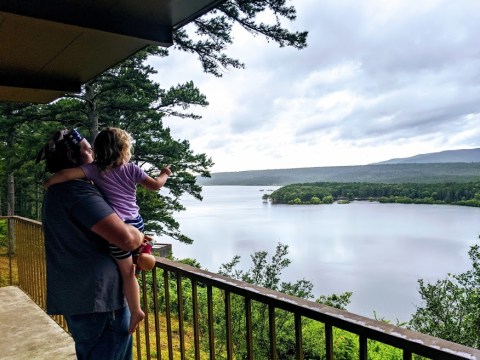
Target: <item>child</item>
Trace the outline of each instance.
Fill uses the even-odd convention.
[[[139,184],[152,191],[156,191],[161,188],[172,173],[168,166],[162,169],[158,177],[154,179],[149,176],[139,167],[135,164],[130,162],[131,155],[132,139],[128,133],[118,128],[107,128],[99,133],[95,139],[93,149],[95,159],[93,163],[88,163],[77,168],[65,169],[58,172],[44,184],[46,188],[55,184],[76,179],[86,178],[94,182],[101,191],[105,199],[124,222],[137,228],[143,232],[143,220],[139,213],[139,208],[136,202],[136,185]],[[124,284],[124,291],[131,314],[129,329],[130,333],[133,333],[139,322],[143,320],[145,315],[140,306],[139,287],[135,274],[135,265],[133,264],[132,253],[123,251],[110,243],[109,247],[112,255],[117,261]],[[74,128],[72,137],[79,139],[84,139]]]

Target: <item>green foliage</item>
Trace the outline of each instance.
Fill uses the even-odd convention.
[[[373,183],[334,183],[326,182],[322,183],[293,184],[284,186],[271,193],[269,197],[273,203],[299,204],[331,204],[335,201],[346,203],[353,200],[366,200],[371,201],[376,200],[382,203],[425,204],[446,204],[470,206],[480,206],[478,195],[480,188],[480,182],[458,183],[415,183],[395,184]]]
[[[310,204],[321,204],[322,202],[322,200],[316,196],[313,196],[310,200]]]
[[[472,268],[464,273],[456,274],[448,274],[446,278],[432,283],[426,283],[422,278],[418,281],[420,294],[422,298],[423,304],[418,306],[409,323],[414,330],[451,341],[457,343],[476,348],[480,348],[480,277],[480,248],[478,244],[470,247],[469,256],[472,262]]]
[[[324,196],[323,200],[322,198],[323,203],[328,204],[332,204],[334,200],[332,196],[330,195],[326,195],[328,196]]]
[[[313,286],[310,282],[304,279],[292,283],[282,282],[280,277],[282,272],[292,262],[287,258],[288,252],[288,245],[278,244],[274,254],[269,261],[267,252],[263,251],[257,252],[251,255],[252,267],[246,271],[237,269],[240,260],[240,256],[235,256],[230,262],[223,264],[219,272],[224,275],[304,299],[309,299],[313,298],[312,290]],[[293,314],[281,310],[275,309],[278,359],[294,358],[295,354],[295,326]],[[302,320],[304,357],[314,359],[325,359],[325,349],[324,324],[305,318]],[[255,357],[261,359],[272,358],[269,353],[268,324],[268,307],[264,304],[254,303],[253,310]],[[335,329],[335,336],[336,358],[353,359],[358,359],[358,339],[353,334]],[[345,309],[350,301],[352,293],[348,292],[340,295],[321,296],[315,301],[339,308]],[[236,312],[232,312],[232,319],[241,319],[237,325],[240,330],[245,322],[245,311],[243,302],[239,299],[235,306]],[[244,335],[242,331],[237,335],[239,347],[235,349],[235,354],[242,354],[241,358],[245,357],[244,342]]]
[[[329,296],[321,295],[316,301],[317,303],[321,303],[335,308],[346,310],[347,307],[350,302],[350,299],[353,293],[351,292],[346,292],[344,293],[339,295],[335,294],[333,294]]]
[[[231,30],[234,24],[241,26],[247,31],[254,35],[262,35],[270,42],[276,42],[281,48],[286,46],[301,49],[306,47],[307,32],[293,32],[283,25],[287,22],[294,21],[296,17],[295,7],[286,5],[286,0],[264,1],[246,1],[228,0],[208,14],[194,21],[190,26],[191,32],[186,28],[177,29],[174,33],[174,48],[197,55],[205,72],[220,77],[225,69],[232,68],[243,68],[244,64],[237,59],[231,58],[225,53],[225,49],[233,42]],[[263,20],[271,16],[274,20],[270,23]]]
[[[281,292],[301,298],[308,299],[313,297],[312,292],[313,284],[303,279],[293,283],[281,281],[281,275],[284,269],[288,267],[291,262],[287,257],[289,246],[278,243],[274,255],[269,259],[266,251],[260,251],[251,255],[252,267],[246,271],[237,269],[241,257],[236,256],[229,262],[222,265],[219,271],[222,275]],[[254,302],[252,306],[252,317],[255,348],[254,347],[255,358],[271,358],[269,353],[268,312],[268,305]],[[287,358],[295,349],[294,336],[294,321],[292,315],[284,311],[276,309],[276,320],[279,358]],[[246,354],[243,325],[245,321],[245,307],[242,299],[238,299],[232,303],[232,319],[239,319],[238,323],[234,327],[239,330],[235,337],[234,344],[238,344],[235,350],[235,354],[241,354],[240,358],[244,358]]]
[[[369,339],[367,344],[368,348],[368,359],[375,360],[403,360],[403,352],[401,349],[395,348],[385,344]],[[422,359],[414,354],[414,359]]]
[[[284,269],[288,267],[291,261],[288,257],[288,245],[279,243],[276,248],[275,253],[269,261],[268,256],[268,252],[264,251],[255,252],[251,255],[252,267],[247,271],[236,269],[240,261],[240,256],[235,256],[230,262],[223,264],[219,270],[219,274],[249,283],[258,285],[270,289],[286,293],[290,295],[306,299],[314,297],[311,292],[313,287],[311,282],[304,280],[300,280],[294,283],[286,282],[282,282],[280,277]]]
[[[241,258],[237,255],[230,261],[222,265],[219,272],[225,276],[272,289],[304,299],[312,299],[312,284],[304,279],[293,282],[283,282],[280,275],[290,264],[287,245],[278,244],[274,254],[270,257],[266,251],[260,251],[251,255],[252,265],[247,271],[238,268]],[[236,358],[246,358],[246,309],[245,299],[241,296],[212,287],[211,291],[213,312],[213,328],[215,340],[215,353],[217,358],[226,358],[226,334],[225,305],[229,303],[231,319],[233,350]],[[169,273],[167,284],[169,293],[172,318],[176,320],[181,308],[186,328],[193,329],[192,281],[179,276],[174,273]],[[251,316],[255,359],[271,359],[269,341],[269,322],[268,305],[251,300]],[[275,309],[276,343],[278,359],[295,359],[295,319],[293,314],[280,309]],[[302,317],[303,357],[307,359],[325,359],[325,326],[321,322]],[[358,360],[359,346],[358,335],[333,327],[334,359]],[[205,353],[209,353],[208,330],[208,287],[201,283],[196,283],[200,337],[200,347]],[[368,339],[368,358],[379,360],[387,359],[396,360],[403,359],[402,350]],[[347,292],[339,295],[321,296],[315,302],[345,310],[353,293]],[[159,311],[164,313],[166,308],[164,272],[157,268],[157,291],[156,295]],[[147,297],[149,309],[154,311],[153,294],[153,274],[149,272],[144,275],[148,291]],[[200,264],[194,259],[185,259],[181,262],[200,268]],[[177,291],[178,287],[182,289],[182,299],[181,303]]]
[[[6,220],[0,220],[0,247],[7,247],[8,245],[8,225]]]
[[[0,152],[0,201],[1,205],[0,214],[7,215],[7,179],[10,175],[13,180],[15,189],[14,213],[23,216],[38,220],[40,213],[40,205],[44,187],[41,186],[42,172],[40,168],[34,166],[34,162],[38,149],[39,139],[44,140],[44,132],[51,128],[48,122],[37,124],[31,120],[39,118],[39,107],[28,104],[0,103]]]

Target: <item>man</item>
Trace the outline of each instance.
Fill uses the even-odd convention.
[[[51,186],[45,194],[43,209],[43,225],[44,229],[47,271],[47,314],[63,314],[75,343],[77,359],[121,360],[132,359],[132,340],[128,330],[130,314],[123,295],[121,278],[114,259],[109,254],[107,241],[126,251],[135,250],[143,244],[144,236],[137,229],[124,223],[103,199],[100,192],[89,182],[84,180],[76,180]],[[40,151],[37,161],[46,160],[46,170],[53,173],[66,168],[74,167],[93,161],[90,143],[75,130],[64,130],[57,132],[51,141]]]

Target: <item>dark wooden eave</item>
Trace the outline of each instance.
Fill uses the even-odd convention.
[[[22,0],[0,0],[0,101],[48,103],[66,94],[79,92],[81,85],[150,44],[154,44],[167,47],[172,45],[172,35],[173,31],[187,24],[220,4],[226,0]]]

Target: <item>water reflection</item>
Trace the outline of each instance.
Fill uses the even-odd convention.
[[[188,210],[178,217],[182,232],[195,240],[193,245],[173,243],[174,257],[194,257],[207,269],[217,271],[222,263],[229,261],[237,254],[242,256],[241,267],[247,269],[251,265],[250,256],[253,252],[266,250],[272,255],[278,242],[289,245],[289,257],[293,262],[281,277],[285,281],[295,281],[303,278],[313,282],[315,296],[352,291],[353,295],[349,311],[372,317],[375,310],[378,316],[393,320],[407,321],[420,301],[417,284],[419,278],[431,281],[445,277],[447,273],[460,273],[469,267],[468,251],[480,232],[480,209],[454,206],[383,204],[362,202],[345,205],[303,206],[273,205],[262,203],[263,187],[204,187],[204,202],[187,197],[183,200]]]

